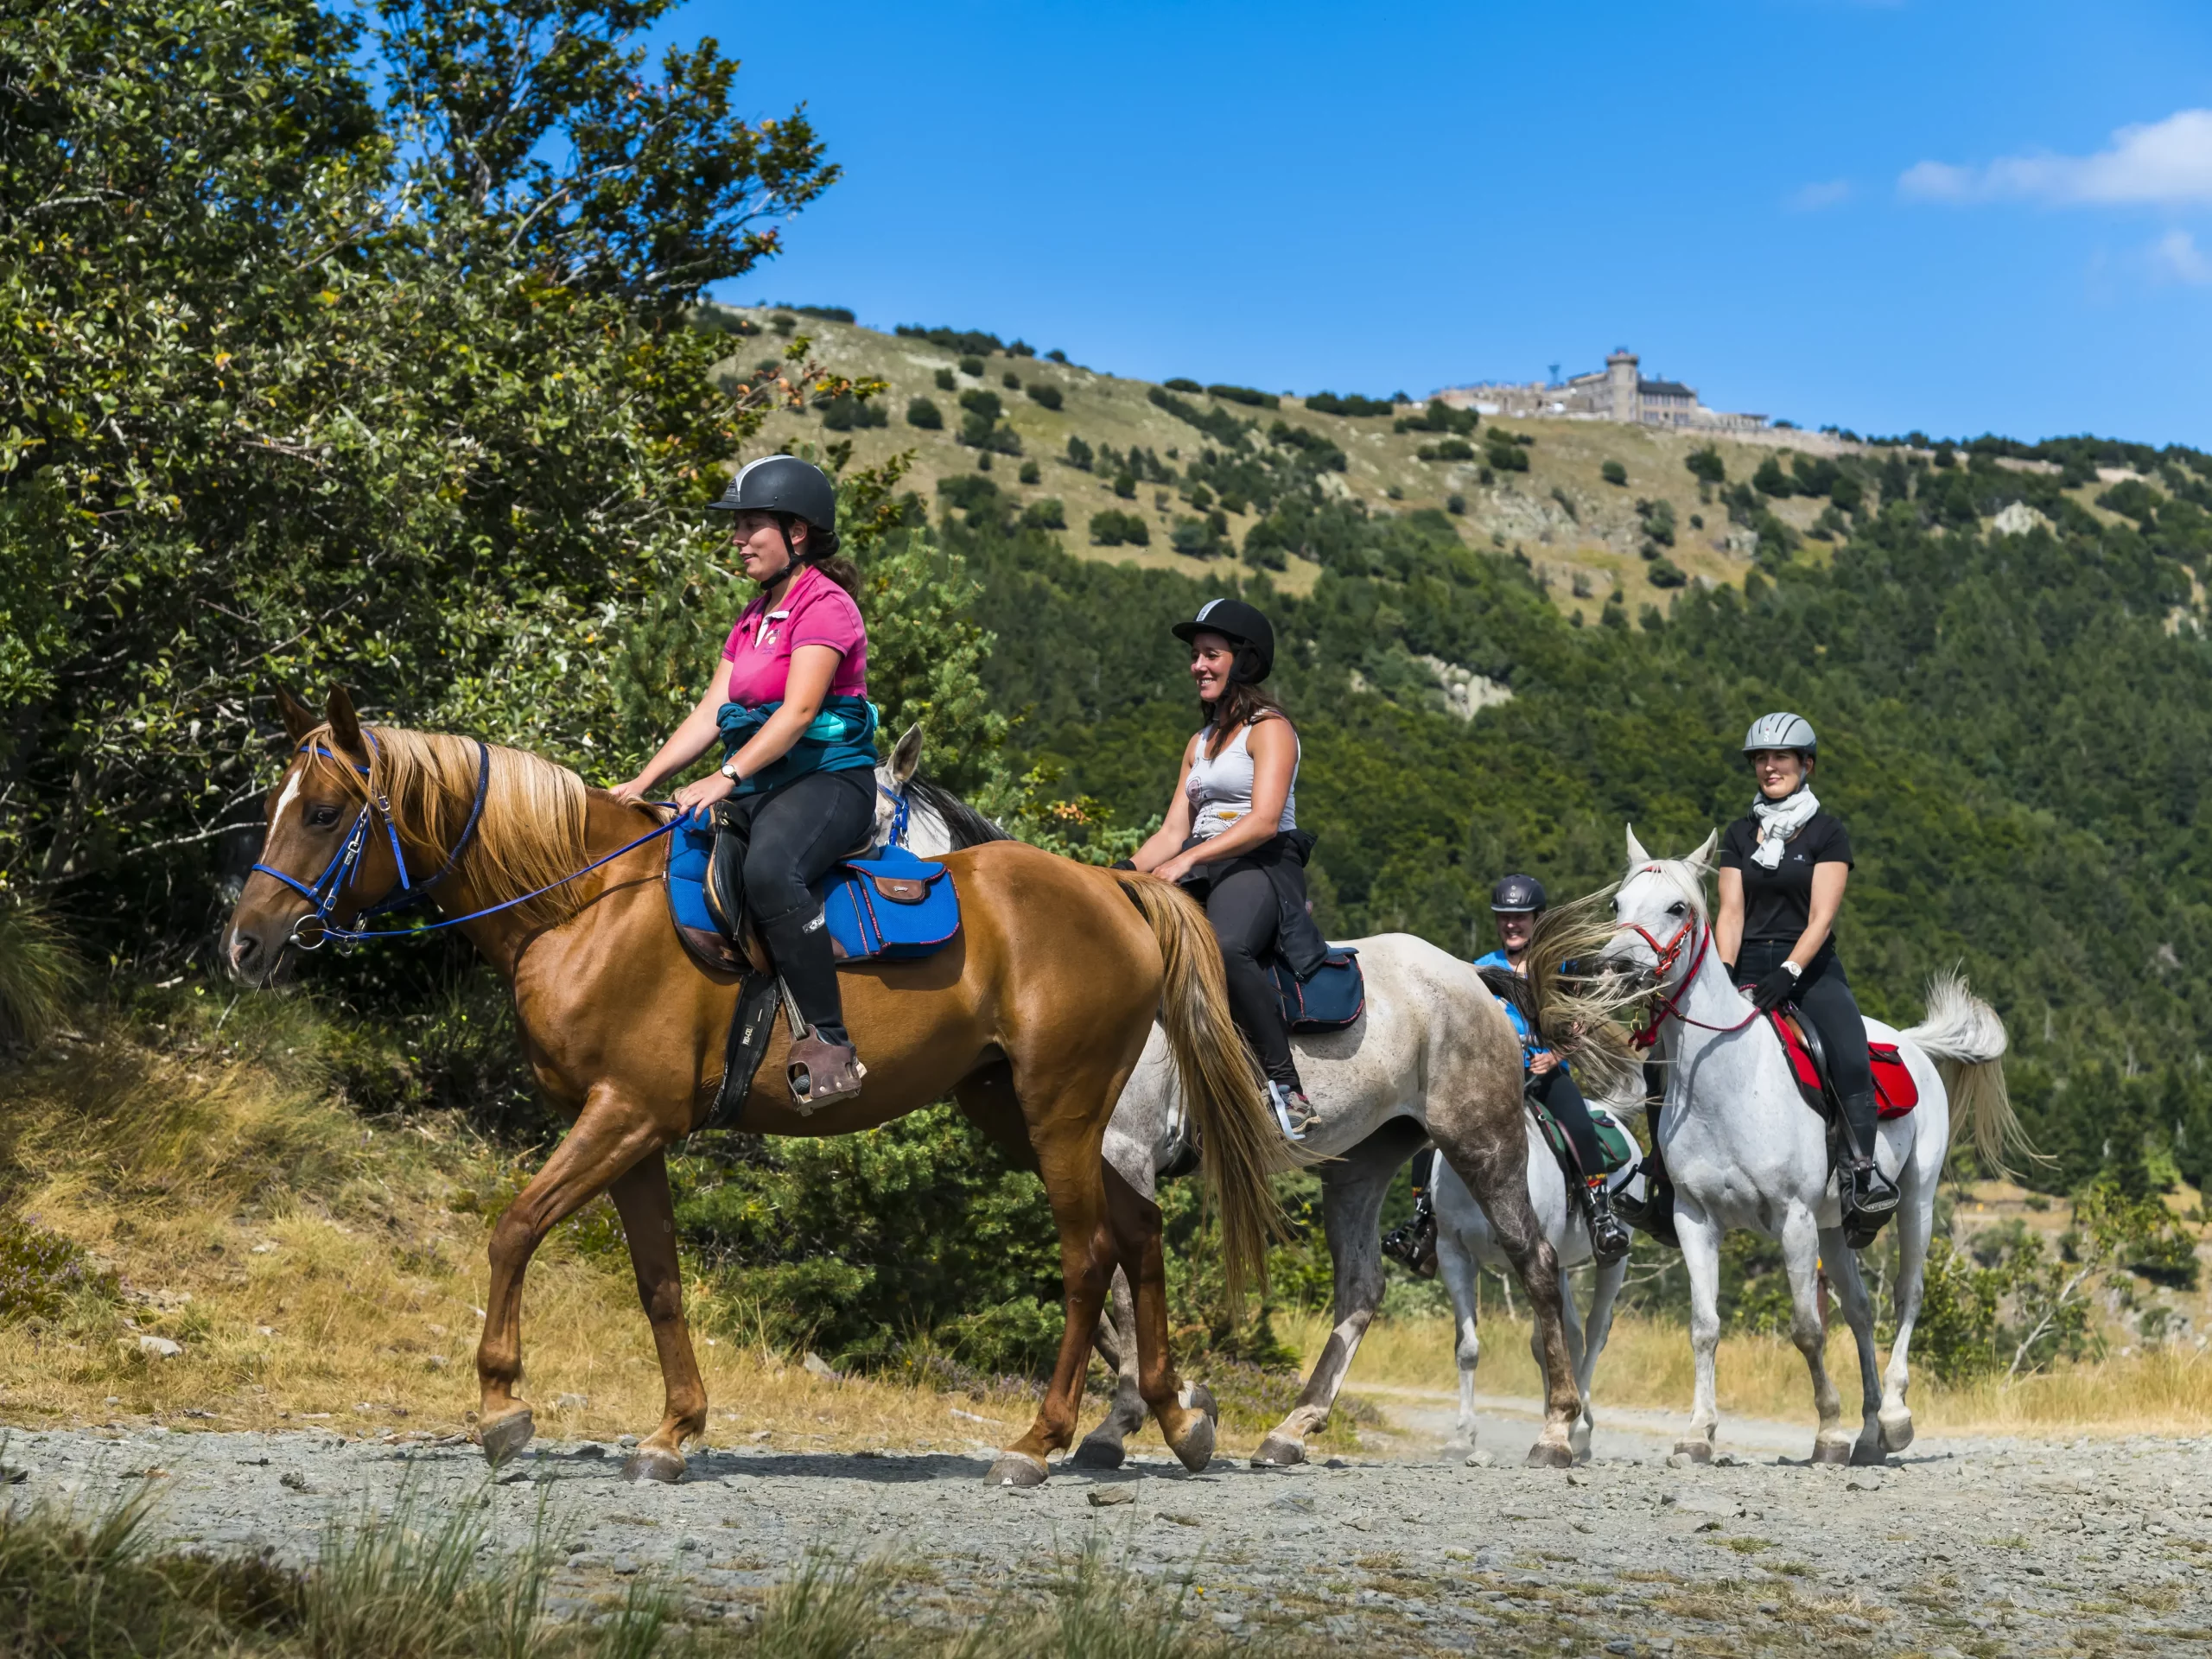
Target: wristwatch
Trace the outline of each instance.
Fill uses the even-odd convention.
[[[721,775],[734,783],[742,782],[742,775],[737,769],[736,758],[734,754],[718,768]]]
[[[1793,960],[1785,958],[1781,966],[1789,973],[1794,980],[1802,980],[1803,969]]]

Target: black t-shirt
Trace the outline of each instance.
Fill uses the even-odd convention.
[[[1740,870],[1745,894],[1744,938],[1745,942],[1795,944],[1808,926],[1814,866],[1825,862],[1853,863],[1848,832],[1839,820],[1824,810],[1815,813],[1786,844],[1778,867],[1770,872],[1753,860],[1759,828],[1756,817],[1748,814],[1730,825],[1722,838],[1718,867]]]

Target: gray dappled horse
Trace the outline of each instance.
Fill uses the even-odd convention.
[[[1334,1272],[1334,1327],[1294,1408],[1266,1437],[1253,1462],[1282,1466],[1304,1461],[1306,1438],[1323,1427],[1384,1291],[1378,1217],[1396,1170],[1428,1140],[1483,1205],[1498,1242],[1529,1296],[1546,1392],[1546,1421],[1528,1461],[1560,1467],[1573,1461],[1572,1430],[1583,1408],[1565,1332],[1558,1263],[1529,1201],[1521,1040],[1472,965],[1412,935],[1388,934],[1356,941],[1366,983],[1363,1018],[1342,1031],[1294,1035],[1297,1064],[1319,1118],[1301,1145],[1320,1162],[1324,1228]],[[1164,1035],[1156,1027],[1108,1122],[1104,1158],[1144,1198],[1153,1198],[1163,1150],[1176,1145],[1179,1103]],[[905,802],[905,844],[929,857],[1003,833],[945,792],[913,780],[921,750],[918,730],[909,730],[878,774],[884,839]],[[1123,1440],[1145,1421],[1135,1368],[1134,1308],[1125,1283],[1116,1279],[1111,1297],[1115,1338],[1100,1340],[1120,1376],[1109,1414],[1073,1454],[1079,1465],[1115,1466],[1124,1459]]]

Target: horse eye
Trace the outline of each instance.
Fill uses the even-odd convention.
[[[310,807],[306,815],[308,824],[315,828],[327,828],[335,824],[339,817],[338,808],[331,805],[315,805]]]
[[[1668,913],[1671,916],[1679,917],[1686,914],[1686,904],[1678,901],[1669,906]]]

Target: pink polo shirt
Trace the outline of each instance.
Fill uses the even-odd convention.
[[[752,708],[785,698],[791,652],[799,645],[821,645],[837,650],[842,659],[830,686],[830,696],[866,696],[866,630],[855,601],[844,589],[815,567],[808,566],[798,573],[773,611],[764,596],[754,600],[741,614],[721,653],[731,664],[728,699]]]

